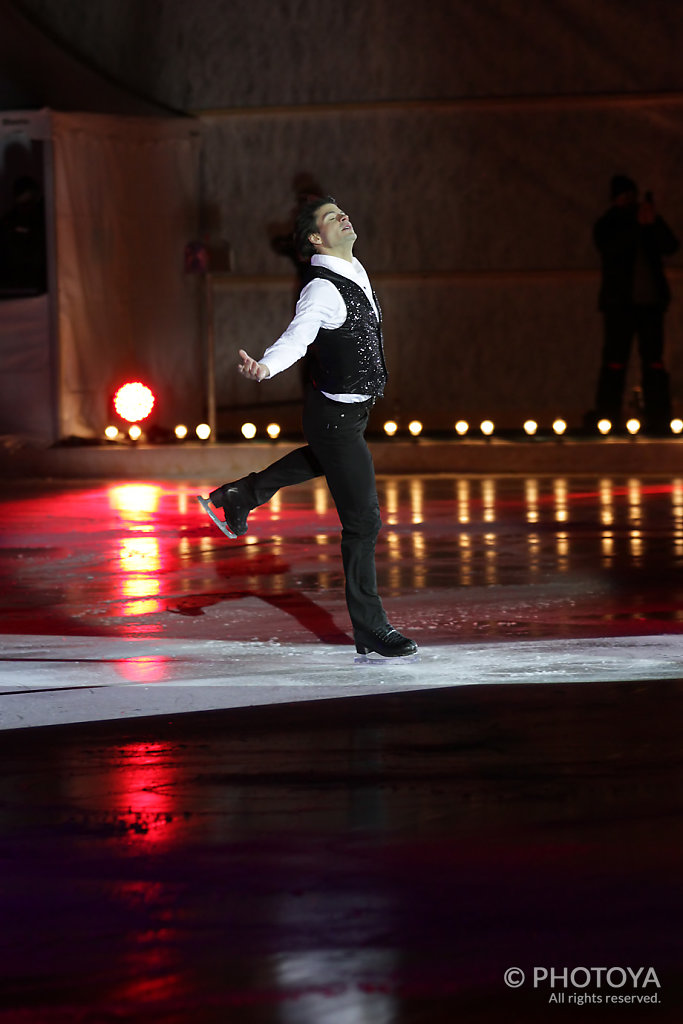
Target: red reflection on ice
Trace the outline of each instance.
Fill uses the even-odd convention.
[[[144,683],[162,681],[168,677],[168,667],[171,659],[161,656],[143,656],[125,659],[116,664],[116,671],[122,676],[130,681]]]
[[[157,574],[161,566],[159,543],[155,537],[135,535],[121,538],[119,552],[121,597],[125,599],[122,608],[123,615],[138,615],[151,614],[161,610],[162,604],[158,599],[160,584]]]
[[[138,1019],[140,1012],[149,1013],[151,1019],[157,1019],[157,1013],[181,1001],[187,989],[187,980],[179,951],[180,933],[174,919],[174,894],[166,885],[145,878],[122,882],[116,886],[117,897],[132,911],[134,920],[140,913],[144,920],[152,919],[155,926],[138,930],[130,929],[127,935],[128,941],[122,982],[113,988],[109,997],[109,1007],[115,1019]]]
[[[119,763],[112,778],[113,804],[129,834],[154,843],[169,841],[169,829],[175,818],[175,786],[177,779],[177,762],[168,757],[168,747],[160,743],[149,743],[139,742],[126,744],[119,752]]]
[[[146,519],[157,512],[161,493],[161,488],[157,485],[138,483],[122,484],[108,487],[108,495],[110,506],[119,512],[124,519],[135,522]]]
[[[130,532],[121,538],[119,544],[120,591],[123,601],[119,613],[125,616],[136,617],[154,614],[163,610],[163,605],[159,599],[160,583],[158,576],[161,565],[159,541],[153,534],[162,489],[157,485],[132,483],[108,487],[108,497],[110,506],[119,513],[123,522],[129,526]]]
[[[179,969],[166,971],[166,960],[171,958],[142,945],[135,953],[130,955],[130,971],[136,975],[135,980],[130,981],[115,992],[116,1002],[121,1002],[125,1008],[133,1007],[137,1010],[149,1003],[165,1009],[181,996],[187,986]],[[169,941],[167,937],[154,932],[154,941]],[[150,938],[139,941],[151,942]],[[174,962],[174,967],[179,968],[178,964]],[[175,962],[178,957],[172,957]]]

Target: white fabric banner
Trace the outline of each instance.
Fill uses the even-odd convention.
[[[178,420],[198,418],[203,412],[204,392],[197,279],[184,274],[184,245],[196,236],[199,140],[196,128],[189,121],[56,113],[53,117],[61,415],[60,436],[98,437],[111,417],[111,398],[117,386],[132,378],[146,382],[158,397],[150,422],[169,428]]]

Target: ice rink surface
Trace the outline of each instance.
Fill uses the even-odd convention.
[[[202,512],[194,496],[220,481],[5,482],[2,494],[0,658],[0,803],[2,1024],[129,1021],[163,1024],[447,1024],[521,1020],[528,1024],[584,1013],[590,997],[603,1021],[680,1021],[683,1010],[680,964],[683,810],[683,476],[454,476],[443,474],[378,478],[384,526],[377,549],[378,583],[393,625],[419,642],[419,658],[378,663],[357,658],[346,614],[335,511],[322,484],[293,489],[252,514],[247,536],[228,541]]]

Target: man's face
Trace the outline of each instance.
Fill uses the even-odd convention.
[[[356,234],[348,217],[336,204],[326,203],[317,212],[316,223],[317,231],[313,234],[309,235],[309,239],[316,247],[319,252],[326,255],[334,255],[338,252],[346,252],[357,238]]]

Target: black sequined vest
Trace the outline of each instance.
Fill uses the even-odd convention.
[[[372,292],[380,315],[379,322],[370,302],[361,287],[350,280],[324,267],[313,266],[311,275],[330,281],[338,289],[346,305],[347,317],[343,324],[335,329],[320,329],[316,338],[308,350],[308,371],[311,382],[316,389],[332,394],[363,394],[375,396],[382,396],[388,375],[384,357],[380,306]]]

